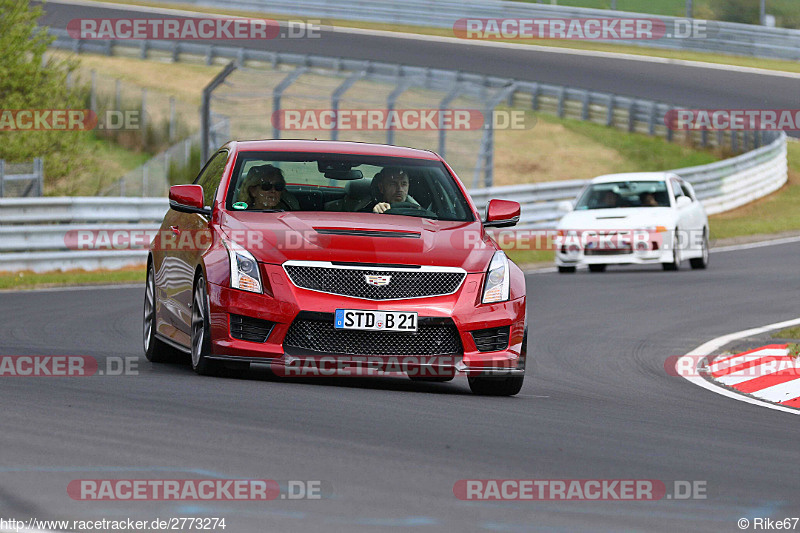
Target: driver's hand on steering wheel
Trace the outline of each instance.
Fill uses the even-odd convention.
[[[390,209],[390,204],[386,202],[381,202],[379,203],[378,203],[374,206],[373,211],[375,213],[381,214]]]

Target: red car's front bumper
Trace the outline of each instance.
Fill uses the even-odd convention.
[[[523,373],[525,366],[525,293],[507,302],[492,304],[480,304],[484,274],[468,274],[456,292],[452,295],[387,301],[375,301],[323,293],[297,287],[291,282],[280,265],[260,265],[265,294],[252,293],[209,283],[210,318],[213,358],[234,361],[242,361],[271,364],[273,368],[302,360],[313,360],[328,354],[321,352],[299,352],[284,345],[287,333],[295,318],[313,316],[317,320],[331,319],[336,309],[355,309],[417,312],[421,322],[454,324],[460,344],[457,353],[434,357],[418,354],[409,360],[406,354],[386,354],[386,347],[372,355],[366,346],[366,352],[353,356],[337,353],[333,354],[340,363],[349,357],[355,361],[362,361],[366,355],[372,364],[382,361],[389,362],[416,360],[421,366],[438,365],[473,376],[484,375],[507,375]],[[272,322],[265,342],[254,342],[233,337],[231,329],[231,315]],[[479,350],[472,332],[508,327],[508,343],[500,350]],[[383,332],[373,332],[370,338],[380,345]]]

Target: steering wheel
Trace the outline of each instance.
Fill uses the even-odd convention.
[[[435,213],[415,203],[407,201],[399,202],[390,203],[390,208],[383,213],[388,214],[405,215],[416,216],[421,216],[431,218],[438,218]]]
[[[396,202],[390,203],[390,207],[387,211],[394,209],[422,209],[422,207],[412,202],[406,201],[401,202]]]

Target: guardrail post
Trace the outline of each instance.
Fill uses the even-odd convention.
[[[562,86],[560,89],[558,97],[558,101],[557,114],[559,118],[563,118],[565,115],[565,106],[566,88]]]
[[[650,102],[650,113],[648,121],[648,134],[652,137],[655,133],[655,124],[657,112],[657,102]]]
[[[708,145],[708,130],[704,129],[702,130],[701,131],[701,143],[702,147],[706,148]]]
[[[589,116],[590,94],[588,90],[583,92],[582,99],[582,104],[581,119],[585,121],[589,120]]]
[[[731,149],[733,153],[737,153],[738,149],[738,132],[734,130],[732,131],[731,132]]]
[[[539,109],[539,104],[538,99],[540,95],[540,84],[535,82],[533,85],[532,98],[531,108],[535,111]]]
[[[38,192],[38,196],[43,196],[43,181],[44,177],[43,172],[43,158],[34,158],[34,172],[36,175],[37,184]]]
[[[143,59],[147,59],[148,41],[148,40],[144,39],[146,40],[142,40],[141,44],[140,53],[140,58]]]
[[[280,124],[279,115],[275,115],[281,110],[281,100],[283,92],[296,80],[307,71],[307,67],[303,66],[300,66],[286,76],[273,90],[273,103],[272,110],[273,138],[276,139],[280,139],[281,128],[275,124]]]
[[[484,177],[484,187],[489,187],[493,186],[493,162],[494,140],[494,122],[492,118],[495,109],[509,94],[513,94],[517,89],[517,82],[510,81],[506,87],[500,89],[488,103],[486,110],[485,117],[489,117],[489,124],[485,125],[478,161],[476,162],[475,173],[473,184],[474,188],[478,178],[481,166],[483,167]]]
[[[674,131],[670,126],[670,125],[665,122],[666,128],[666,139],[668,142],[672,142],[674,137]],[[665,117],[671,114],[671,112],[673,108],[672,107],[668,107],[666,112]]]
[[[411,78],[405,78],[402,69],[397,73],[401,80],[395,89],[387,96],[387,111],[390,115],[395,108],[396,101],[409,87],[412,83]],[[387,130],[387,144],[394,144],[394,135],[395,131],[393,123]]]
[[[632,99],[629,105],[628,110],[628,132],[635,132],[636,110],[636,100]]]
[[[97,74],[95,69],[92,69],[91,72],[90,98],[90,110],[96,113],[97,112],[96,89],[96,80]]]
[[[441,123],[443,119],[443,112],[448,109],[451,102],[459,95],[463,88],[463,87],[459,80],[460,76],[460,71],[456,75],[455,84],[453,88],[439,103],[438,108],[440,112],[439,116],[438,147],[438,152],[440,156],[445,157],[446,147],[446,130]]]
[[[0,198],[4,197],[5,172],[5,160],[1,159],[0,160]]]
[[[338,140],[338,116],[339,104],[343,95],[359,80],[366,75],[366,71],[358,71],[353,73],[344,80],[333,92],[331,98],[331,107],[334,114],[334,126],[331,132],[331,140]]]
[[[606,117],[606,126],[613,126],[614,122],[615,95],[611,94],[609,98]]]
[[[147,88],[142,88],[141,92],[140,123],[143,139],[146,135],[147,119],[146,113],[147,105]]]
[[[230,62],[203,90],[201,108],[201,133],[200,137],[202,158],[201,165],[205,163],[208,159],[209,153],[210,129],[210,100],[213,92],[225,79],[229,75],[237,68],[234,62]]]
[[[175,97],[170,95],[169,102],[170,113],[169,126],[169,132],[168,136],[170,143],[174,142],[176,125],[176,112]]]

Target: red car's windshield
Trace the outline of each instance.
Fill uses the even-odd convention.
[[[473,217],[469,205],[447,169],[440,161],[434,160],[353,155],[280,153],[270,152],[244,152],[239,154],[227,195],[226,208],[230,210],[242,210],[267,212],[288,211],[358,212],[410,216],[452,221],[472,221]]]

